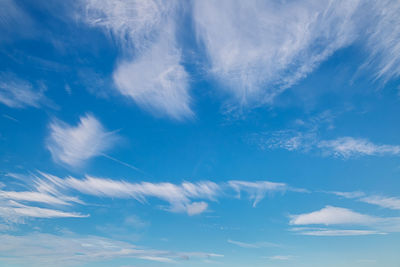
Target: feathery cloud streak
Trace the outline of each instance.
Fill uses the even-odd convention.
[[[70,208],[77,204],[85,205],[85,202],[78,198],[71,196],[71,192],[79,192],[82,196],[87,195],[101,197],[134,199],[142,203],[148,203],[152,198],[161,200],[169,204],[164,209],[171,212],[186,213],[191,216],[205,212],[208,208],[208,204],[206,201],[216,201],[222,196],[227,196],[234,192],[239,193],[242,191],[247,193],[254,206],[268,193],[291,191],[298,191],[289,187],[285,184],[265,181],[252,182],[238,181],[232,181],[218,184],[211,181],[204,181],[195,183],[189,182],[184,182],[180,184],[166,183],[156,183],[144,182],[132,183],[120,180],[116,180],[87,176],[83,179],[79,179],[69,176],[64,179],[50,174],[40,172],[38,175],[34,175],[29,181],[32,184],[27,186],[32,189],[29,191],[9,191],[4,188],[0,191],[0,199],[16,205],[23,205],[16,202],[22,202],[43,204],[60,207],[61,206]],[[79,213],[69,213],[70,217],[83,217]],[[4,210],[3,217],[6,217],[7,212],[13,214],[11,209]],[[23,216],[23,212],[18,212]],[[24,214],[29,217],[28,213]],[[60,212],[59,216],[63,216]]]
[[[0,73],[0,103],[12,108],[20,108],[33,107],[38,108],[48,101],[44,95],[45,87],[40,88],[36,89],[32,84],[19,78],[11,73]]]

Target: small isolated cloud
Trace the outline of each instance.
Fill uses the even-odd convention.
[[[60,121],[56,120],[49,124],[50,132],[46,144],[47,148],[50,152],[54,161],[75,167],[75,166],[79,166],[91,158],[101,155],[113,146],[118,139],[116,132],[107,132],[101,123],[91,114],[87,114],[81,117],[77,126],[72,126]]]
[[[283,183],[277,183],[265,181],[252,182],[242,181],[229,181],[228,185],[237,192],[239,197],[242,191],[248,193],[249,197],[253,202],[253,208],[264,198],[267,193],[280,192],[284,192],[289,189],[287,185]]]
[[[29,82],[23,80],[11,73],[0,73],[0,103],[12,108],[20,108],[33,107],[38,108],[44,104],[48,101],[44,95],[45,87],[43,86],[36,88]]]
[[[345,208],[335,207],[331,206],[327,206],[322,209],[314,212],[291,216],[290,224],[295,225],[307,225],[320,224],[324,225],[345,224],[360,224],[365,225],[372,224],[378,221],[378,218],[371,216],[358,213]]]
[[[176,21],[174,21],[176,10],[179,6],[176,1],[111,1],[83,0],[85,8],[85,22],[92,26],[100,27],[114,36],[120,47],[122,54],[113,75],[115,85],[118,91],[123,95],[132,99],[141,107],[149,111],[155,115],[166,116],[177,120],[181,120],[192,117],[194,114],[190,107],[191,101],[189,94],[189,80],[187,72],[181,62],[182,58],[181,51],[178,47],[175,40],[176,30]]]

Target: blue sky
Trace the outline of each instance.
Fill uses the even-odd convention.
[[[0,7],[0,266],[118,266],[122,267],[167,266],[399,266],[400,219],[400,83],[400,3],[396,1],[186,1],[128,0],[29,1],[2,0]]]

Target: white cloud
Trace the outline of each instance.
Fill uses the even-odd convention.
[[[258,102],[264,103],[269,102],[278,94],[309,74],[323,61],[337,50],[348,45],[357,37],[352,20],[353,15],[358,6],[358,1],[306,1],[284,2],[234,1],[195,1],[194,6],[194,19],[199,40],[204,44],[209,61],[211,73],[224,84],[228,86],[230,91],[235,95],[242,104]]]
[[[346,198],[351,198],[349,199],[358,198],[366,195],[365,194],[365,193],[359,191],[349,192],[341,192],[336,191],[332,192],[328,192],[338,196]]]
[[[365,229],[340,229],[318,228],[300,227],[290,229],[302,235],[327,236],[339,236],[360,235],[381,234],[385,234],[391,232],[400,232],[400,217],[380,217],[363,214],[345,208],[326,206],[326,207],[314,212],[290,216],[290,224],[293,225],[305,226],[310,225],[333,225],[340,226],[349,225],[362,227]]]
[[[74,212],[69,212],[58,210],[25,205],[12,200],[4,201],[0,199],[0,205],[1,203],[0,212],[0,218],[7,223],[19,223],[24,222],[24,219],[31,218],[64,218],[68,217],[73,218],[78,218],[89,217],[86,215]]]
[[[362,202],[370,204],[379,206],[383,208],[386,208],[396,210],[400,210],[400,198],[396,197],[392,197],[377,195],[367,195],[366,193],[357,191],[355,192],[328,192],[336,195],[339,196],[351,199],[355,199]]]
[[[381,1],[372,1],[369,3],[372,10],[377,10],[368,19],[370,22],[369,35],[366,44],[370,54],[370,56],[366,64],[376,70],[376,78],[381,79],[385,82],[400,77],[400,19],[398,15],[400,12],[400,4],[398,1],[385,0]]]
[[[175,47],[174,42],[171,37],[170,29],[165,29],[157,41],[134,61],[121,61],[114,73],[114,80],[120,93],[133,99],[138,105],[155,114],[164,114],[172,118],[179,120],[194,116],[190,106],[191,99],[188,92],[189,82],[188,75],[183,67],[180,63],[181,57],[179,49]]]
[[[298,192],[305,192],[303,190],[292,188],[283,183],[277,183],[265,181],[250,182],[246,181],[230,181],[218,184],[212,181],[190,182],[183,182],[180,184],[176,184],[165,182],[156,183],[144,182],[138,182],[134,183],[121,180],[115,180],[90,176],[86,176],[82,179],[69,176],[65,178],[61,178],[47,173],[38,172],[38,175],[33,174],[27,177],[16,174],[8,174],[8,176],[17,177],[24,183],[24,191],[8,191],[6,184],[0,191],[0,200],[8,201],[14,203],[13,209],[7,209],[8,213],[11,213],[18,208],[19,215],[23,213],[28,216],[28,211],[15,206],[17,202],[28,202],[30,210],[38,216],[34,215],[30,217],[39,217],[40,212],[47,212],[49,219],[53,213],[54,217],[63,216],[63,211],[60,213],[48,210],[44,211],[41,207],[34,207],[32,203],[50,205],[69,207],[73,207],[77,204],[85,205],[86,203],[79,198],[71,195],[74,192],[79,192],[82,198],[86,195],[101,197],[134,199],[142,203],[149,203],[151,199],[157,199],[166,202],[168,205],[161,208],[171,212],[186,213],[190,216],[200,214],[207,211],[209,204],[205,201],[212,201],[217,202],[221,196],[228,197],[232,196],[232,188],[239,196],[242,191],[247,193],[252,201],[254,206],[265,197],[267,193],[291,191]],[[77,215],[82,216],[77,213],[65,213],[73,216]],[[258,245],[264,246],[266,243],[258,243]]]
[[[187,205],[186,207],[188,215],[194,215],[202,213],[207,210],[208,206],[208,204],[207,203],[202,201],[203,202],[194,202]]]
[[[364,138],[342,137],[330,140],[321,140],[315,129],[307,130],[305,132],[290,130],[277,131],[266,135],[256,135],[256,144],[262,149],[276,149],[278,148],[290,151],[311,152],[317,152],[325,156],[331,156],[346,159],[362,156],[379,156],[400,155],[400,146],[396,145],[376,144]]]
[[[120,258],[135,258],[158,262],[174,262],[183,259],[190,259],[194,260],[198,259],[207,258],[222,257],[222,255],[212,253],[192,252],[179,252],[159,250],[139,247],[129,243],[110,239],[96,236],[79,236],[72,234],[59,235],[40,233],[33,233],[22,236],[1,235],[0,252],[3,261],[12,264],[27,264],[30,266],[59,266],[80,265],[84,263],[108,260]]]
[[[309,213],[294,215],[291,216],[290,224],[295,225],[304,225],[321,224],[325,225],[346,224],[355,224],[368,225],[373,224],[379,221],[379,218],[355,212],[351,210],[344,208],[329,206],[323,207],[323,209]]]
[[[396,155],[400,154],[400,146],[394,145],[378,145],[371,142],[365,139],[359,139],[351,137],[342,137],[332,140],[320,141],[317,146],[325,153],[331,154],[335,156],[340,156],[346,158],[357,156],[366,155],[372,156],[373,155]]]
[[[274,243],[266,242],[247,243],[245,242],[237,241],[229,239],[227,242],[234,245],[244,248],[257,248],[274,247],[279,247],[280,245]]]
[[[272,256],[268,257],[268,259],[273,260],[278,260],[282,261],[283,259],[283,261],[290,260],[294,257],[290,255],[274,255],[276,256]]]
[[[72,126],[60,121],[54,121],[49,125],[50,133],[46,145],[51,154],[54,161],[72,166],[78,166],[93,157],[101,155],[110,148],[111,148],[118,138],[115,132],[107,132],[100,122],[92,115],[88,114],[81,117],[77,126]]]
[[[190,107],[191,99],[188,92],[189,84],[188,74],[181,62],[181,52],[176,43],[175,37],[176,33],[174,19],[178,3],[174,1],[159,1],[155,0],[143,1],[109,1],[87,0],[86,5],[86,20],[90,25],[102,27],[112,34],[120,44],[123,55],[114,72],[113,78],[118,91],[123,95],[131,98],[141,107],[157,115],[164,115],[179,120],[191,117],[194,115]]]
[[[0,199],[8,199],[18,201],[22,201],[37,202],[50,204],[59,205],[71,205],[68,202],[58,197],[45,193],[38,192],[22,191],[17,192],[15,191],[4,191],[0,190]]]
[[[0,73],[0,103],[12,108],[20,108],[33,107],[38,108],[47,101],[44,93],[45,87],[37,89],[30,83],[21,79],[10,73]]]
[[[360,201],[371,204],[380,206],[381,207],[396,210],[400,210],[400,198],[394,197],[387,197],[375,195],[371,195],[373,196],[367,196],[359,199]]]
[[[192,202],[192,199],[201,199],[214,200],[217,196],[220,189],[218,185],[209,181],[194,183],[185,182],[180,185],[176,185],[171,183],[152,183],[146,182],[136,183],[132,183],[88,176],[83,180],[70,177],[63,179],[47,174],[41,174],[53,185],[49,188],[73,189],[85,194],[99,196],[126,198],[133,198],[141,202],[145,202],[147,198],[157,198],[167,202],[170,204],[169,210],[175,212],[185,212],[192,216],[203,212],[207,209],[208,204],[204,202]]]
[[[371,230],[364,230],[344,229],[324,229],[318,228],[316,229],[302,229],[299,232],[300,235],[315,236],[353,236],[374,235],[381,235],[386,233],[384,233],[379,231]]]
[[[228,183],[230,187],[232,187],[240,196],[241,190],[249,194],[250,199],[253,200],[253,208],[264,198],[267,193],[279,192],[283,192],[287,190],[288,186],[283,183],[277,183],[265,181],[252,182],[242,181],[229,181]]]

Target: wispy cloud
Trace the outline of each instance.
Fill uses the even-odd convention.
[[[290,188],[284,183],[277,183],[265,181],[252,182],[242,181],[229,181],[228,183],[230,187],[231,187],[237,192],[239,197],[242,191],[246,192],[249,196],[253,203],[253,208],[264,198],[267,193],[280,192],[284,192]]]
[[[339,156],[345,158],[367,155],[369,156],[390,155],[396,155],[400,154],[400,146],[396,145],[378,145],[371,142],[366,139],[355,138],[351,137],[342,137],[332,140],[326,140],[320,141],[316,146],[321,149],[325,153],[331,154],[335,156]]]
[[[315,225],[322,225],[329,226],[327,225],[344,226],[357,226],[365,229],[338,229],[307,227],[302,227],[292,228],[291,230],[303,235],[326,236],[337,236],[360,235],[381,234],[385,234],[389,232],[400,232],[400,217],[380,217],[368,215],[356,212],[349,209],[339,207],[327,206],[320,210],[309,213],[307,213],[296,215],[291,215],[289,224],[292,225],[302,226]]]
[[[290,255],[277,255],[273,256],[267,257],[268,259],[272,260],[285,261],[290,260],[294,257]]]
[[[121,59],[116,68],[113,76],[116,87],[121,94],[131,98],[140,106],[156,115],[168,116],[174,119],[180,120],[192,117],[194,114],[190,107],[191,101],[189,94],[189,80],[187,72],[181,63],[182,59],[181,52],[176,43],[175,37],[176,33],[176,24],[175,17],[179,4],[175,1],[108,1],[89,0],[83,1],[85,6],[85,21],[90,25],[102,28],[113,35],[121,47]]]
[[[274,247],[280,247],[280,245],[278,244],[273,243],[269,242],[261,242],[249,243],[228,239],[227,242],[234,245],[244,248],[257,248]]]
[[[0,208],[0,218],[5,222],[9,224],[18,223],[24,223],[25,219],[40,218],[79,218],[88,217],[88,215],[83,214],[74,212],[70,212],[52,209],[39,207],[36,206],[26,205],[11,200],[5,201],[0,198],[1,207]]]
[[[383,79],[384,82],[400,77],[400,31],[398,26],[400,25],[400,19],[398,15],[400,11],[400,3],[397,1],[384,0],[382,1],[373,1],[370,3],[370,8],[377,11],[369,17],[370,24],[369,35],[366,44],[370,54],[366,64],[377,72],[375,76],[378,79]],[[394,24],[397,27],[393,27]]]
[[[192,200],[197,199],[215,200],[220,189],[219,185],[208,181],[196,183],[185,182],[179,185],[168,183],[151,183],[147,182],[137,183],[132,183],[88,176],[82,180],[71,177],[63,179],[47,174],[43,175],[53,187],[64,189],[72,189],[88,195],[125,198],[132,198],[145,203],[147,198],[158,198],[170,204],[168,210],[175,212],[185,212],[191,215],[195,215],[204,212],[209,205],[202,201],[198,202]]]
[[[52,157],[56,162],[66,164],[70,166],[79,166],[91,158],[102,154],[114,145],[118,138],[117,134],[114,132],[108,132],[98,120],[92,114],[87,114],[81,117],[80,118],[78,125],[74,126],[69,125],[61,121],[56,120],[49,124],[50,132],[46,144],[48,149],[51,153]]]
[[[81,199],[70,195],[73,191],[82,194],[80,197],[87,195],[101,197],[134,199],[142,203],[150,203],[150,199],[159,199],[169,204],[162,208],[171,212],[186,213],[190,216],[200,214],[208,210],[208,201],[216,202],[222,197],[234,197],[233,191],[240,195],[241,192],[245,192],[253,202],[253,207],[269,193],[279,192],[283,193],[287,190],[297,192],[305,192],[296,188],[292,188],[283,183],[277,183],[266,181],[249,182],[247,181],[232,181],[217,183],[211,181],[189,182],[183,182],[179,184],[164,182],[157,183],[143,182],[134,183],[121,180],[117,180],[87,176],[82,179],[69,176],[65,178],[61,178],[47,173],[40,172],[36,175],[32,174],[31,178],[20,180],[27,183],[24,191],[8,191],[7,188],[2,188],[0,192],[0,198],[6,200],[60,206],[70,207],[76,204],[86,204]],[[25,189],[30,187],[30,191]]]
[[[0,42],[9,42],[15,40],[15,38],[20,38],[29,37],[33,36],[36,32],[33,21],[31,17],[21,6],[19,1],[11,0],[4,0],[0,2],[0,32],[1,30]]]
[[[194,19],[199,40],[204,44],[208,58],[211,73],[224,84],[228,86],[229,90],[234,94],[241,104],[249,104],[271,102],[276,95],[305,77],[311,72],[323,61],[337,50],[350,44],[357,36],[354,30],[352,18],[358,6],[358,1],[307,1],[286,2],[228,1],[199,1],[194,3]]]
[[[12,108],[20,108],[33,107],[38,108],[44,104],[48,101],[44,95],[45,87],[43,86],[36,88],[29,82],[26,81],[19,78],[15,75],[11,73],[0,73],[0,103]]]
[[[372,196],[367,196],[359,199],[360,201],[371,204],[380,206],[381,207],[396,210],[400,210],[400,198],[396,197],[387,197],[375,195],[370,195]]]
[[[344,229],[337,229],[315,228],[304,228],[306,229],[298,228],[300,229],[296,229],[300,235],[313,236],[353,236],[374,235],[381,235],[386,233],[384,233],[379,231],[371,230],[366,230]]]
[[[62,266],[82,264],[84,263],[108,260],[119,258],[134,258],[147,260],[157,262],[164,262],[168,263],[175,262],[182,260],[196,260],[204,258],[209,258],[222,257],[223,255],[213,253],[195,252],[181,252],[158,250],[136,246],[130,243],[115,240],[96,236],[78,236],[74,234],[67,234],[59,235],[40,233],[32,233],[23,236],[1,235],[0,254],[2,261],[11,264],[29,264],[29,266]]]
[[[366,193],[357,191],[355,192],[328,192],[336,195],[339,196],[350,199],[356,199],[356,200],[370,204],[379,206],[383,208],[391,209],[396,210],[400,210],[400,198],[396,197],[392,197],[379,195],[367,195]]]
[[[291,130],[283,130],[281,131],[277,131],[270,134],[256,137],[258,138],[257,144],[262,149],[284,149],[290,151],[299,151],[305,153],[317,153],[323,156],[330,156],[345,159],[354,158],[364,156],[381,156],[400,155],[400,145],[376,144],[364,138],[346,137],[339,137],[335,139],[327,140],[321,140],[317,133],[313,131],[308,131],[304,132]]]

